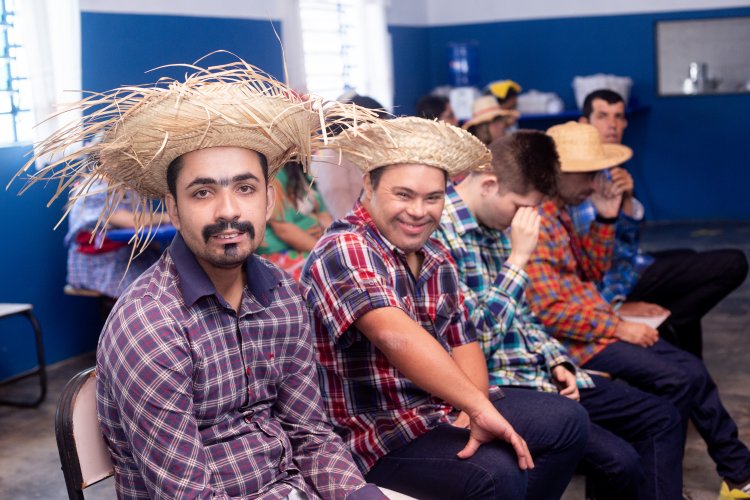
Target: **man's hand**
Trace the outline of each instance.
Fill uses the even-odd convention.
[[[670,311],[656,304],[639,301],[635,301],[631,302],[623,302],[617,311],[619,315],[626,316],[651,317],[659,316],[664,314],[668,314]]]
[[[618,324],[615,331],[615,336],[623,341],[646,347],[650,347],[660,338],[657,330],[647,325],[621,320]]]
[[[511,243],[511,253],[508,259],[509,263],[521,268],[525,266],[534,250],[538,240],[541,219],[537,207],[519,207],[512,220],[510,233]]]
[[[470,416],[470,437],[465,447],[456,455],[460,458],[465,459],[474,455],[481,445],[497,439],[501,439],[511,444],[517,455],[519,468],[525,470],[534,468],[533,459],[526,443],[488,400],[482,411]]]
[[[600,180],[594,192],[591,196],[591,200],[598,213],[603,217],[608,218],[613,218],[618,216],[621,207],[623,196],[623,192],[621,189],[622,182],[618,186],[611,180],[606,180],[603,172],[598,174]]]
[[[580,401],[580,394],[576,382],[576,376],[563,365],[557,365],[552,370],[553,382],[558,388],[560,395],[564,396],[576,401]]]
[[[632,217],[633,215],[633,197],[634,183],[632,177],[627,170],[621,167],[614,167],[611,171],[611,176],[614,189],[622,191],[623,195],[621,209],[625,214]]]

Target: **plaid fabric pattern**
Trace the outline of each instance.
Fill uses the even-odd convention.
[[[392,366],[384,354],[373,346],[366,337],[353,326],[354,322],[368,312],[381,307],[398,307],[437,339],[447,351],[475,340],[462,299],[455,266],[443,247],[430,239],[421,251],[425,259],[419,276],[413,278],[402,253],[380,234],[366,209],[358,202],[346,217],[335,222],[315,247],[304,268],[301,281],[311,316],[321,387],[326,407],[336,429],[350,448],[360,468],[368,471],[379,458],[404,445],[441,423],[449,423],[452,406],[419,388]]]
[[[529,281],[525,271],[506,262],[511,250],[510,240],[504,232],[480,225],[453,186],[449,185],[446,193],[445,206],[439,227],[435,235],[448,249],[457,265],[465,303],[487,361],[490,383],[495,385],[528,387],[547,392],[559,392],[551,378],[551,369],[562,364],[576,373],[578,386],[584,388],[594,386],[588,374],[576,369],[566,351],[558,341],[546,334],[543,327],[531,312],[523,296]]]
[[[653,262],[653,258],[639,251],[640,221],[628,216],[621,212],[616,224],[615,241],[610,268],[604,274],[602,279],[598,281],[597,286],[602,296],[611,303],[624,301],[630,293],[644,270]],[[589,199],[580,205],[566,207],[576,233],[582,237],[587,235],[597,215],[595,207]],[[641,203],[634,199],[633,203]]]
[[[179,235],[152,270],[141,276],[118,301],[101,335],[97,355],[97,402],[99,419],[115,465],[118,498],[283,498],[296,488],[313,498],[342,498],[365,484],[345,446],[333,432],[324,413],[317,383],[307,312],[295,281],[261,258],[251,256],[246,263],[248,280],[238,315],[218,293]]]
[[[532,310],[551,334],[562,342],[575,362],[580,366],[584,364],[607,345],[616,341],[614,334],[617,318],[609,303],[601,296],[595,284],[608,268],[614,242],[614,224],[604,224],[594,221],[586,237],[579,237],[575,232],[569,215],[552,201],[545,201],[540,207],[542,222],[538,244],[527,266],[530,283],[527,289],[527,296]]]
[[[132,247],[125,246],[110,252],[98,254],[84,254],[77,251],[79,246],[74,239],[80,231],[93,231],[102,213],[111,211],[106,199],[107,182],[99,181],[91,184],[89,190],[91,194],[74,202],[68,217],[69,228],[65,240],[68,249],[67,268],[67,283],[75,287],[93,290],[110,297],[119,297],[125,288],[159,259],[160,251],[153,245],[134,259],[128,268]],[[133,210],[133,201],[131,195],[125,195],[119,208],[125,210]]]

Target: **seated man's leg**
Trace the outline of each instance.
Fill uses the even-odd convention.
[[[463,461],[455,455],[463,449],[469,438],[469,430],[445,424],[435,428],[406,445],[381,458],[366,476],[367,481],[423,500],[438,499],[521,499],[526,495],[527,474],[519,468],[517,458],[511,446],[503,441],[496,441],[481,446],[473,456]]]
[[[647,268],[629,296],[627,300],[642,301],[656,303],[672,311],[669,323],[678,336],[677,343],[680,347],[701,358],[702,343],[701,318],[744,281],[748,273],[748,261],[743,251],[731,249],[700,252],[685,249],[652,253],[655,262]]]
[[[467,444],[469,430],[445,425],[439,426],[405,446],[380,459],[365,477],[369,481],[421,499],[481,498],[536,499],[559,498],[567,485],[583,452],[587,440],[589,423],[585,410],[577,403],[555,394],[547,394],[528,389],[503,388],[506,397],[494,401],[496,407],[527,442],[536,467],[527,474],[518,468],[517,456],[510,445],[502,441],[496,441],[481,446],[475,455],[465,461],[455,456]]]
[[[690,418],[707,444],[709,453],[717,466],[717,470],[721,476],[735,483],[742,483],[750,480],[750,450],[739,440],[737,426],[720,401],[717,387],[699,359],[659,339],[653,347],[645,348],[623,342],[617,342],[610,345],[585,364],[586,368],[609,372],[644,391],[659,395],[669,400],[680,410],[684,423]]]
[[[581,403],[588,412],[592,423],[589,441],[580,469],[592,479],[595,496],[601,498],[643,499],[658,498],[680,498],[682,491],[682,460],[683,438],[680,415],[674,406],[664,399],[601,377],[593,377],[596,387],[581,390]]]
[[[544,393],[529,389],[503,387],[504,398],[493,401],[500,412],[526,441],[535,463],[535,468],[529,472],[527,499],[536,499],[559,498],[567,486],[582,456],[588,439],[589,419],[583,407],[577,402],[556,394]]]

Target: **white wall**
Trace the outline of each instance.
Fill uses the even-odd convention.
[[[169,15],[254,19],[279,19],[286,0],[79,0],[81,10],[87,12]]]
[[[453,25],[531,19],[610,15],[726,8],[750,6],[750,0],[552,0],[525,0],[521,1],[499,0],[391,0],[388,12],[388,23],[392,25],[419,26]]]

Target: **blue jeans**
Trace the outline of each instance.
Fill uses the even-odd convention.
[[[594,497],[598,499],[682,499],[682,462],[683,434],[680,415],[675,407],[666,400],[605,378],[593,376],[595,388],[581,390],[581,404],[587,411],[592,422],[588,444],[579,468],[587,475]]]
[[[495,406],[527,443],[535,463],[535,468],[527,473],[519,469],[516,454],[509,444],[498,440],[482,445],[473,457],[463,460],[455,457],[468,441],[470,431],[445,424],[433,429],[406,445],[381,458],[366,475],[367,481],[421,499],[559,499],[565,489],[582,455],[588,438],[589,422],[585,410],[576,402],[556,395],[543,393],[528,389],[503,388],[505,398],[493,400]]]
[[[737,426],[720,401],[718,390],[702,362],[696,357],[660,339],[656,344],[647,348],[621,341],[611,344],[585,364],[585,368],[607,372],[642,390],[662,397],[670,401],[680,412],[683,424],[683,440],[689,418],[707,444],[709,454],[716,464],[718,475],[735,483],[742,484],[750,479],[750,451],[738,438]]]

